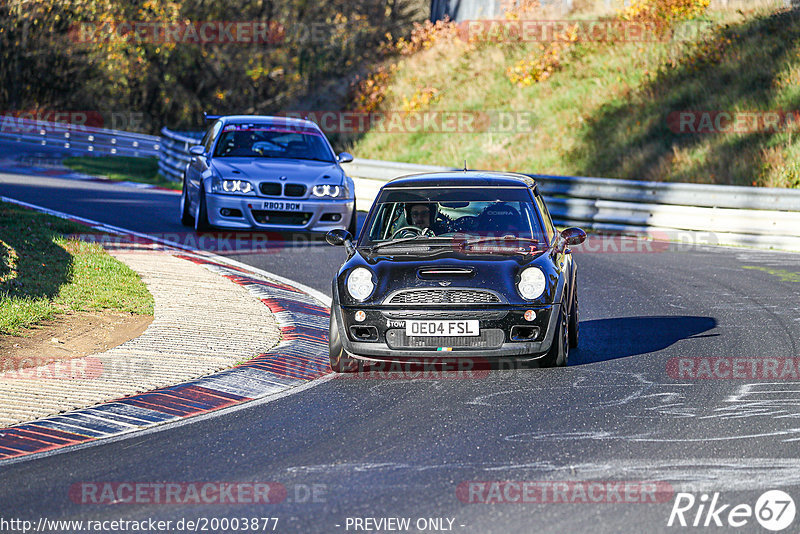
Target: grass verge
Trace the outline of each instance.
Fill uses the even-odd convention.
[[[149,184],[175,190],[180,190],[180,184],[163,178],[158,171],[158,158],[151,157],[101,156],[99,157],[73,157],[64,159],[63,164],[72,170],[86,174],[105,177],[115,181],[128,181]]]
[[[0,203],[0,335],[18,335],[26,328],[42,321],[52,319],[68,311],[112,310],[153,316],[153,299],[136,272],[111,256],[99,245],[68,237],[70,235],[92,233],[86,226],[5,203]]]

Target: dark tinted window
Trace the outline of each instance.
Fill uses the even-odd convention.
[[[250,125],[232,124],[224,127],[214,153],[216,157],[280,158],[314,160],[333,162],[334,156],[327,143],[320,133],[305,129],[304,131],[288,130],[282,127],[266,125]]]
[[[547,238],[527,188],[437,188],[426,189],[383,190],[370,217],[365,223],[366,231],[362,232],[359,245],[368,246],[402,237],[403,229],[409,227],[427,229],[426,235],[437,236],[504,236],[508,235],[535,240],[544,244]]]

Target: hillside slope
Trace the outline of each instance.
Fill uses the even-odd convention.
[[[673,37],[651,42],[593,42],[564,38],[563,46],[504,38],[468,40],[456,30],[433,32],[419,51],[401,58],[394,67],[386,67],[385,90],[378,111],[424,113],[433,111],[492,112],[530,118],[530,122],[518,121],[506,131],[480,126],[449,133],[413,130],[369,131],[352,141],[351,150],[359,157],[459,166],[466,158],[470,167],[557,174],[599,176],[637,179],[800,188],[800,40],[800,12],[763,8],[750,10],[710,11],[700,17],[683,21]],[[553,57],[544,70],[530,69],[530,64],[551,53]]]

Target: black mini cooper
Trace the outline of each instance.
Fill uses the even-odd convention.
[[[338,372],[357,371],[359,362],[430,362],[469,359],[489,362],[503,358],[538,361],[540,366],[566,366],[570,347],[578,346],[578,297],[575,266],[569,246],[582,243],[587,235],[579,228],[569,228],[558,234],[534,180],[528,176],[508,173],[469,171],[402,176],[387,183],[378,194],[355,244],[346,230],[333,230],[327,234],[328,243],[345,246],[349,256],[333,281],[329,342],[331,368]]]

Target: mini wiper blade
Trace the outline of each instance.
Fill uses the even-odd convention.
[[[369,250],[376,250],[384,247],[405,244],[403,243],[428,244],[429,241],[445,241],[449,242],[452,241],[452,237],[439,237],[417,236],[399,239],[373,245]]]
[[[464,241],[460,243],[461,247],[490,242],[520,242],[533,243],[538,248],[539,241],[535,239],[519,237],[511,235],[506,235],[504,236],[482,237],[471,240]]]

